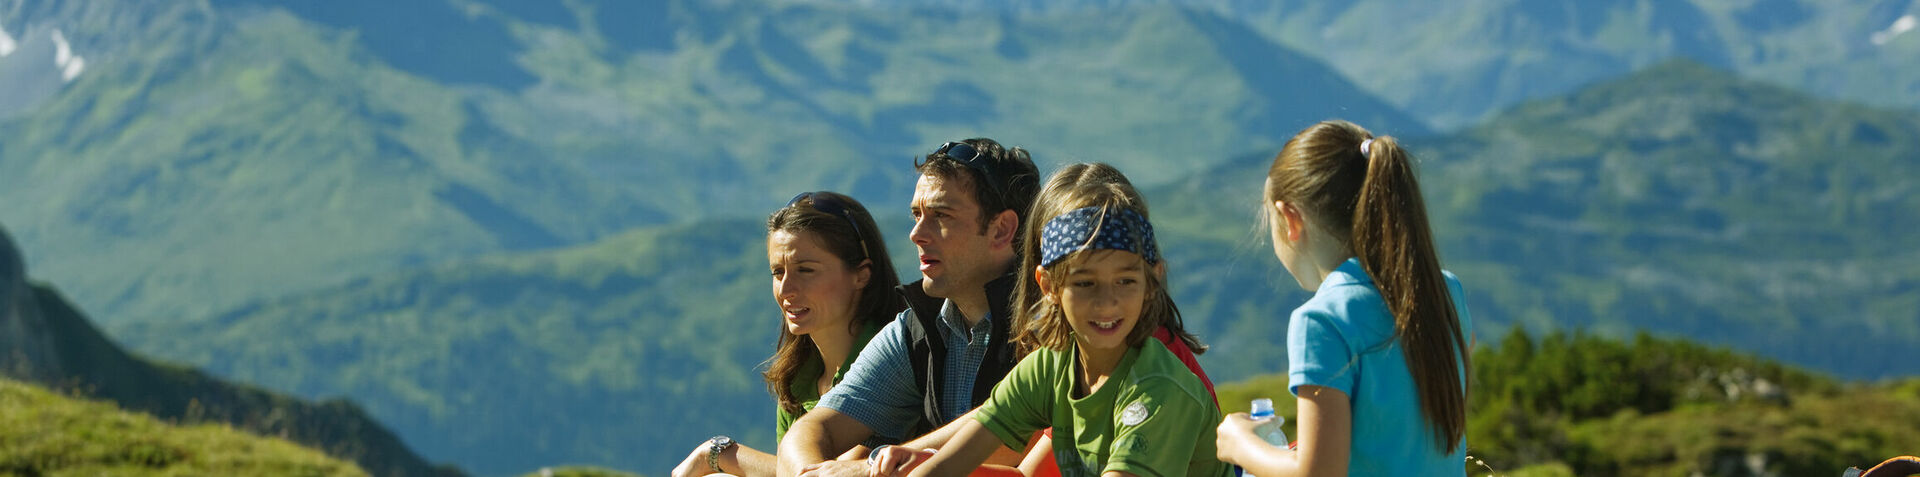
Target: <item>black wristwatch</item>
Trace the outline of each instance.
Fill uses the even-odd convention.
[[[733,438],[723,435],[711,437],[708,442],[709,450],[707,461],[714,473],[722,473],[726,472],[719,465],[719,457],[722,452],[736,443]]]

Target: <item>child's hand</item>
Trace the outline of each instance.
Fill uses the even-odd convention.
[[[934,454],[932,450],[916,450],[900,446],[893,446],[889,445],[876,450],[870,458],[869,463],[871,467],[871,477],[879,477],[905,475]]]
[[[1262,421],[1252,419],[1248,413],[1242,412],[1236,412],[1226,416],[1216,430],[1216,450],[1217,458],[1223,462],[1236,465],[1241,465],[1235,458],[1237,450],[1241,449],[1246,442],[1259,440],[1254,431]]]

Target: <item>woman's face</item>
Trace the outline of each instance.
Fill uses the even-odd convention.
[[[774,299],[781,309],[787,331],[795,335],[805,335],[822,330],[846,329],[855,313],[861,291],[870,274],[867,268],[850,269],[843,260],[829,252],[821,245],[817,233],[802,231],[797,233],[783,230],[769,233],[767,246]]]
[[[1111,350],[1125,348],[1128,336],[1139,321],[1148,290],[1147,274],[1151,272],[1141,255],[1128,251],[1102,249],[1077,252],[1089,255],[1083,260],[1069,260],[1055,267],[1060,273],[1046,276],[1047,286],[1058,301],[1066,318],[1074,331],[1077,344],[1087,350]]]

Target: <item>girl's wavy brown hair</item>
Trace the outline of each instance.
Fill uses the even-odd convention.
[[[1023,228],[1020,254],[1022,261],[1013,304],[1016,323],[1025,323],[1013,340],[1024,353],[1039,348],[1065,350],[1073,343],[1072,328],[1061,307],[1046,297],[1034,274],[1041,261],[1041,234],[1047,221],[1069,211],[1087,207],[1100,207],[1108,211],[1131,210],[1150,220],[1146,202],[1127,178],[1112,166],[1102,163],[1080,163],[1065,166],[1051,177],[1039,193],[1029,215],[1034,221]],[[1147,296],[1139,320],[1127,337],[1128,346],[1137,346],[1150,339],[1157,328],[1165,326],[1198,355],[1207,349],[1196,336],[1186,331],[1181,314],[1168,294],[1164,277],[1150,270],[1147,274]],[[1087,255],[1077,252],[1047,268],[1050,274],[1058,274]]]

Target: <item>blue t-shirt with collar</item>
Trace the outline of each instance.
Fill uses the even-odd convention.
[[[866,444],[895,443],[916,437],[906,435],[920,418],[924,397],[914,378],[911,352],[907,346],[907,320],[915,319],[909,309],[901,313],[869,341],[843,379],[821,398],[815,408],[829,408],[853,418],[872,430],[875,437]],[[936,428],[971,411],[971,394],[979,368],[985,360],[992,334],[992,320],[999,318],[990,314],[971,327],[967,326],[963,316],[951,300],[946,300],[941,309],[938,330],[947,350],[942,416]]]
[[[1352,441],[1349,466],[1349,475],[1464,475],[1465,440],[1459,447],[1444,454],[1421,411],[1417,390],[1394,331],[1394,320],[1376,286],[1355,257],[1338,266],[1323,282],[1312,298],[1293,312],[1288,325],[1289,391],[1298,396],[1300,385],[1316,385],[1340,390],[1348,395],[1352,411]],[[1453,273],[1443,272],[1466,343],[1472,346],[1472,322],[1465,304],[1465,292]]]

